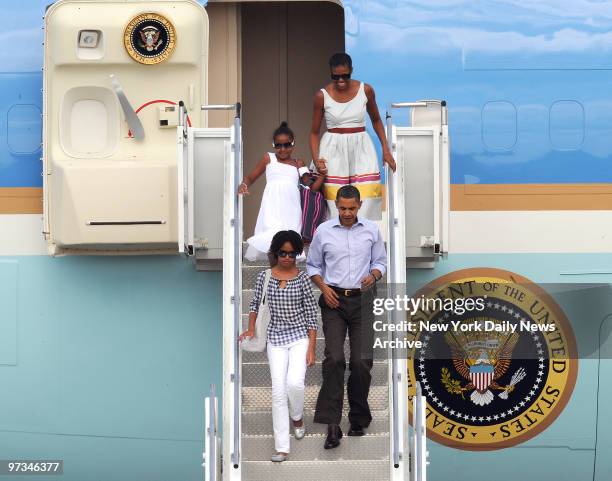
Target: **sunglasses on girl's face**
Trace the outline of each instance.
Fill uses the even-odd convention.
[[[279,149],[283,148],[288,149],[294,146],[294,142],[288,142],[286,143],[273,143],[273,145],[275,149]]]
[[[345,74],[331,74],[331,79],[335,81],[342,79],[343,80],[348,80],[351,78],[351,74],[349,73]]]
[[[298,256],[297,252],[293,251],[289,252],[285,251],[283,251],[282,250],[277,252],[278,257],[283,257],[283,258],[288,256],[290,258],[294,259]]]

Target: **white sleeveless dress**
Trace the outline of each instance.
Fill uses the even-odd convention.
[[[301,230],[301,207],[298,183],[299,177],[298,169],[294,166],[278,162],[274,153],[269,153],[270,161],[266,167],[266,185],[263,195],[254,233],[254,235],[247,240],[248,246],[244,256],[248,260],[267,260],[267,254],[273,237],[279,230],[292,230],[300,234]]]
[[[359,189],[363,203],[359,214],[371,220],[380,220],[382,216],[381,208],[382,204],[382,187],[380,181],[380,172],[377,155],[372,140],[366,131],[355,133],[335,133],[325,132],[321,139],[319,151],[319,157],[325,159],[327,163],[328,171],[324,186],[324,194],[330,210],[330,217],[338,216],[335,206],[335,198],[338,190],[342,185],[351,184]],[[324,114],[327,128],[346,128],[365,127],[367,97],[365,93],[364,83],[362,82],[355,97],[347,102],[336,102],[325,89],[321,89],[324,97]]]

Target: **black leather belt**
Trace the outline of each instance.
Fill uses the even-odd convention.
[[[362,295],[362,291],[359,289],[345,289],[334,286],[330,286],[334,291],[346,297],[350,297]]]

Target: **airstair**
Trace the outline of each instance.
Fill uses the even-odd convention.
[[[215,244],[222,248],[223,282],[223,351],[222,422],[219,417],[215,390],[206,401],[204,469],[206,481],[263,481],[286,480],[313,481],[384,481],[426,481],[425,402],[419,386],[408,386],[406,359],[399,358],[396,351],[375,353],[369,399],[373,420],[364,437],[343,437],[340,447],[329,450],[323,448],[327,426],[313,423],[314,408],[321,383],[321,364],[324,347],[322,329],[318,332],[316,365],[307,369],[305,384],[305,410],[306,438],[297,441],[291,434],[291,451],[288,462],[272,463],[269,458],[273,452],[271,382],[266,352],[242,352],[236,339],[248,324],[248,307],[254,293],[255,279],[268,264],[243,260],[242,199],[236,195],[238,184],[242,178],[240,115],[239,105],[202,107],[205,109],[236,109],[233,128],[210,133],[194,132],[183,121],[184,131],[178,129],[179,159],[182,148],[184,163],[179,172],[186,189],[178,195],[185,204],[183,251],[188,254],[195,253],[200,269],[215,263]],[[396,173],[387,172],[386,238],[389,259],[387,281],[392,284],[405,284],[407,262],[423,266],[445,253],[448,243],[445,225],[448,220],[444,210],[448,200],[444,186],[447,181],[448,139],[445,104],[438,101],[425,101],[413,103],[392,104],[389,109],[411,108],[411,127],[396,128],[389,113],[387,128],[389,141],[398,162]],[[199,183],[208,182],[208,189],[223,189],[224,207],[222,233],[198,234],[197,219],[190,211],[198,202],[187,194],[197,172],[193,152],[215,151],[224,155],[223,173],[213,179],[200,179]],[[432,205],[431,215],[412,219],[419,231],[406,230],[405,220],[413,215],[407,207],[407,157],[412,162],[421,162],[426,172],[419,172],[420,180],[427,179],[423,201]],[[346,395],[341,428],[348,432]],[[204,237],[209,254],[197,253]],[[190,140],[204,139],[190,146]],[[344,349],[348,359],[348,339]],[[220,439],[220,420],[223,434]],[[224,178],[223,186],[217,181]]]
[[[317,364],[307,369],[305,383],[305,410],[304,417],[307,433],[304,439],[297,441],[291,436],[291,453],[288,461],[275,465],[269,459],[274,450],[272,431],[270,372],[265,352],[242,352],[242,374],[241,413],[242,429],[241,441],[242,447],[241,479],[252,481],[296,480],[307,481],[318,481],[327,479],[352,481],[362,479],[377,481],[389,480],[389,448],[388,363],[386,359],[375,359],[372,371],[372,385],[369,399],[372,411],[373,419],[366,436],[359,438],[344,437],[339,448],[324,451],[323,444],[326,433],[326,425],[312,423],[315,405],[321,382],[321,362],[323,358],[324,341],[320,324],[317,341]],[[244,330],[248,323],[248,307],[253,294],[254,284],[258,273],[269,266],[262,263],[242,262],[242,321]],[[344,432],[348,432],[348,420],[344,417],[341,426]],[[344,415],[349,412],[345,397]],[[344,349],[348,358],[348,339]]]

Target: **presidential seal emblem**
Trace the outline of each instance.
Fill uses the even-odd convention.
[[[162,63],[172,55],[176,45],[176,34],[175,29],[171,22],[163,16],[155,13],[144,13],[133,18],[126,27],[124,33],[124,45],[129,56],[138,63],[150,65]]]
[[[482,268],[461,270],[435,280],[418,293],[425,299],[436,299],[443,302],[433,303],[409,316],[409,320],[419,327],[412,335],[421,342],[421,347],[410,351],[408,357],[409,382],[412,387],[419,382],[427,399],[426,414],[428,437],[448,446],[469,450],[494,450],[519,444],[541,432],[551,424],[563,410],[573,391],[578,370],[575,338],[568,320],[556,302],[540,287],[520,275],[497,269]],[[455,307],[452,312],[442,307],[448,300],[453,300]],[[474,309],[465,309],[466,301],[471,298]]]

